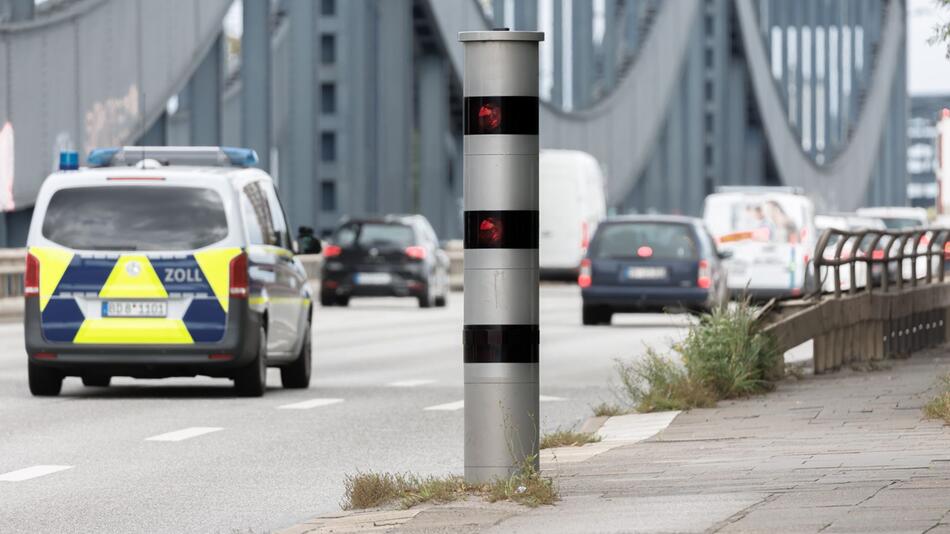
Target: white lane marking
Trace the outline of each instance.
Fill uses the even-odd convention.
[[[638,442],[649,438],[668,427],[681,411],[667,411],[641,414],[632,414],[620,416],[610,417],[597,432],[605,442],[617,441],[622,442]]]
[[[427,411],[455,411],[464,408],[464,400],[432,406],[423,409]],[[539,402],[555,402],[568,400],[565,398],[551,396],[539,395]]]
[[[301,410],[330,405],[343,402],[344,399],[336,398],[318,398],[309,400],[280,406],[277,409],[297,409]]]
[[[464,400],[457,401],[428,407],[424,408],[425,411],[455,411],[464,408]]]
[[[19,482],[43,476],[62,471],[72,468],[74,466],[58,465],[38,465],[2,474],[0,474],[0,482]]]
[[[217,427],[190,427],[184,429],[166,433],[146,438],[147,441],[177,442],[217,431],[223,430],[223,428]]]
[[[402,388],[416,387],[423,385],[430,384],[435,382],[434,380],[424,379],[411,379],[407,380],[392,382],[386,385],[389,387]]]

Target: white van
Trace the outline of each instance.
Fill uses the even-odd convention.
[[[720,250],[730,256],[725,262],[728,273],[728,286],[733,295],[741,296],[745,294],[754,299],[803,295],[811,281],[808,266],[815,247],[817,237],[814,222],[814,203],[797,189],[777,187],[722,187],[706,198],[703,217]]]
[[[593,156],[584,152],[571,150],[541,150],[539,163],[540,185],[539,194],[540,222],[539,262],[542,276],[555,276],[576,277],[579,266],[598,224],[606,216],[606,203],[604,189],[604,180],[599,164]]]

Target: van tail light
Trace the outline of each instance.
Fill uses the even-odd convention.
[[[592,282],[592,272],[591,261],[588,259],[584,259],[581,261],[580,268],[578,278],[578,285],[582,288],[587,288],[591,286]]]
[[[944,245],[944,259],[946,260],[950,260],[950,241],[946,241]]]
[[[408,258],[417,260],[421,260],[425,259],[426,255],[426,251],[424,247],[420,246],[410,246],[405,249],[405,253]]]
[[[885,253],[883,249],[875,249],[872,253],[872,259],[875,260],[883,260],[885,257]]]
[[[803,255],[804,264],[807,266],[809,263],[811,259],[809,253],[808,255],[807,253]]]
[[[39,296],[40,263],[37,257],[30,253],[27,253],[26,260],[26,267],[24,277],[24,297],[35,297]]]
[[[340,256],[342,252],[341,247],[336,245],[327,245],[322,251],[324,258],[328,258]]]
[[[581,226],[581,247],[583,250],[587,250],[589,243],[589,223],[586,221],[582,221]]]
[[[930,244],[931,239],[929,235],[927,234],[923,234],[920,239],[919,244],[919,245],[926,246]]]
[[[248,260],[246,252],[242,252],[231,260],[230,265],[230,272],[229,293],[232,298],[246,299],[249,291],[248,266]]]
[[[707,260],[704,259],[699,261],[698,266],[697,287],[704,289],[709,289],[711,286],[711,269]]]

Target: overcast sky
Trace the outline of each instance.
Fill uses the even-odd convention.
[[[946,45],[931,45],[926,42],[934,33],[934,26],[939,22],[950,21],[950,9],[936,7],[936,0],[909,0],[908,5],[907,31],[908,77],[908,90],[911,95],[926,94],[950,94],[950,61],[946,57]]]

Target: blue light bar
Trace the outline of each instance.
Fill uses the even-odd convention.
[[[87,158],[87,162],[90,166],[97,167],[102,167],[110,165],[115,155],[119,152],[120,148],[116,147],[110,148],[99,148],[91,150]]]
[[[60,156],[59,169],[62,171],[67,171],[78,170],[79,166],[79,159],[78,152],[74,151],[61,151]]]
[[[249,167],[255,165],[260,161],[255,150],[246,148],[230,147],[221,147],[221,151],[228,157],[232,165],[236,166]]]

